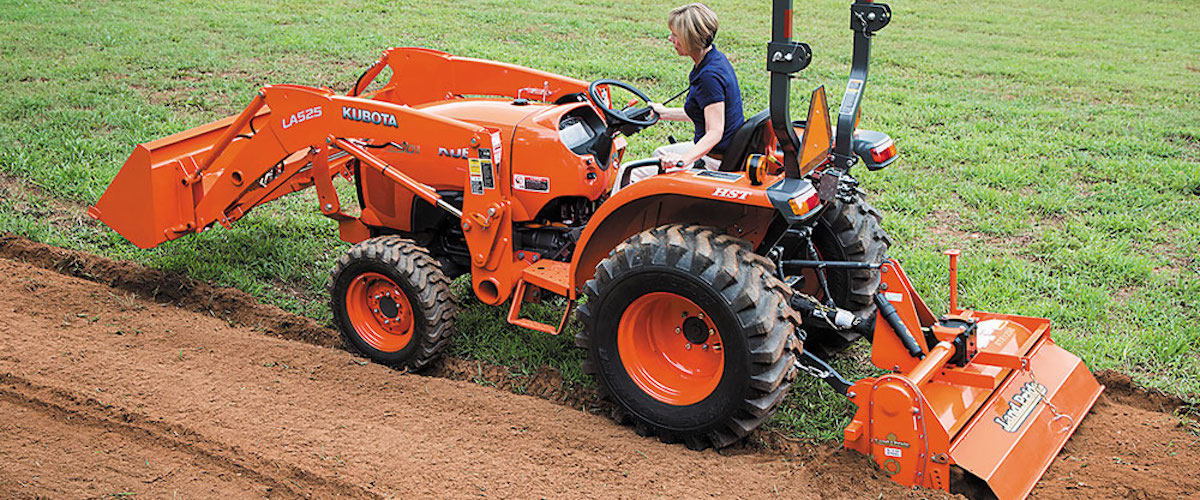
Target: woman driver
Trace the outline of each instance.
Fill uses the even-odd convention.
[[[712,43],[719,27],[715,12],[700,2],[674,8],[668,15],[669,39],[678,55],[690,57],[695,63],[689,75],[689,91],[683,108],[673,108],[654,103],[650,106],[665,120],[694,122],[694,136],[692,141],[675,143],[657,148],[652,156],[661,159],[666,167],[671,168],[679,162],[689,167],[702,158],[706,169],[717,170],[723,155],[736,131],[744,122],[742,102],[738,81],[732,66],[724,54],[715,48]],[[641,180],[654,174],[656,169],[642,168],[631,173],[631,181]]]

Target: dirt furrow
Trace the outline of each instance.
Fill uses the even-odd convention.
[[[712,452],[699,453],[645,439],[603,418],[542,400],[451,380],[410,375],[363,362],[343,351],[272,338],[224,320],[138,299],[107,287],[0,258],[0,373],[7,373],[5,391],[112,422],[167,440],[154,446],[184,445],[207,452],[213,459],[254,481],[285,484],[301,495],[325,496],[480,497],[692,497],[771,498],[778,492],[811,491],[828,498],[927,496],[892,484],[860,457],[817,445],[806,455],[787,457],[753,454],[725,456]],[[32,478],[6,473],[2,481],[28,481]],[[24,462],[15,456],[0,456],[0,461]],[[64,496],[87,496],[81,490]]]
[[[18,261],[36,267],[98,283],[132,294],[137,297],[220,318],[232,324],[245,326],[270,336],[325,347],[344,349],[337,332],[305,317],[289,313],[275,306],[260,303],[252,296],[236,289],[218,287],[180,274],[147,268],[134,263],[118,261],[39,243],[11,234],[0,234],[0,257]],[[558,374],[550,369],[526,376],[513,376],[508,368],[477,361],[447,357],[424,373],[426,375],[464,381],[484,381],[497,388],[532,395],[575,408],[586,408],[592,411],[606,413],[611,404],[600,399],[594,390],[580,390],[566,387]]]
[[[42,413],[34,419],[53,419],[60,427],[70,427],[68,434],[104,434],[106,438],[143,448],[150,454],[168,453],[185,456],[192,466],[200,468],[203,474],[215,473],[220,477],[236,477],[257,487],[241,493],[257,492],[270,497],[303,497],[315,495],[325,497],[379,498],[353,485],[338,483],[293,466],[273,462],[246,450],[228,446],[206,438],[183,425],[154,420],[142,414],[121,409],[84,395],[33,384],[15,374],[0,374],[0,401]]]
[[[7,499],[62,498],[113,498],[137,493],[160,498],[185,497],[278,497],[266,486],[223,469],[209,467],[190,454],[148,444],[96,426],[85,424],[11,401],[8,397],[0,396],[0,453],[0,497]]]

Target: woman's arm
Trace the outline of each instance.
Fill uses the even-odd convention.
[[[686,153],[682,155],[674,155],[668,154],[663,156],[663,161],[669,165],[676,162],[682,162],[686,165],[691,165],[711,151],[722,139],[725,129],[725,102],[721,101],[710,104],[704,108],[705,126],[705,133],[695,145]]]
[[[674,121],[691,121],[687,115],[683,108],[673,107],[668,107],[658,103],[650,103],[651,108],[658,114],[661,120]]]

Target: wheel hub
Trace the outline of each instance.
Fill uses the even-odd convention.
[[[682,328],[682,332],[687,341],[693,344],[703,344],[709,339],[709,327],[704,321],[692,315],[683,321]]]
[[[404,348],[412,338],[414,319],[407,297],[399,286],[389,278],[379,273],[369,272],[355,277],[346,291],[346,305],[349,318],[358,335],[372,347],[384,352],[394,352]]]
[[[672,292],[652,292],[637,298],[625,309],[619,322],[617,335],[618,351],[623,367],[636,385],[649,396],[663,403],[680,406],[695,404],[707,398],[716,388],[722,378],[725,360],[720,335],[713,320],[692,300]]]
[[[379,308],[383,317],[394,319],[398,315],[399,311],[397,303],[390,296],[386,296],[379,300]]]

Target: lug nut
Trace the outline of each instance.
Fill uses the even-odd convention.
[[[679,327],[675,327],[675,333],[679,334],[680,332],[681,334],[681,328]]]
[[[710,336],[714,334],[715,334],[715,330],[710,328],[708,331],[708,333]]]
[[[688,343],[684,345],[686,350],[691,350],[692,346],[692,344]]]
[[[684,310],[681,314],[681,317],[685,318],[688,317],[688,313],[685,311]]]
[[[708,344],[705,344],[701,346],[703,350],[707,350],[709,349],[709,345]]]
[[[704,315],[703,313],[699,313],[697,316],[698,318],[702,320],[704,319]]]

